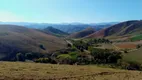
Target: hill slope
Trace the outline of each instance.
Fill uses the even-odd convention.
[[[6,58],[6,59],[10,59],[18,52],[33,52],[42,53],[46,53],[50,51],[52,51],[63,48],[66,46],[66,42],[63,40],[54,36],[46,34],[36,30],[23,27],[19,26],[11,25],[0,25],[0,53],[1,57],[0,59],[7,57]]]
[[[95,32],[95,29],[93,28],[89,28],[91,27],[87,28],[79,32],[74,33],[69,36],[71,38],[82,38],[86,36]]]
[[[113,36],[120,36],[129,35],[142,34],[142,21],[134,20],[132,21],[128,21],[117,24],[105,29],[101,30],[90,35],[87,37],[96,37],[100,36],[100,37]],[[101,36],[100,35],[101,33]]]
[[[120,70],[108,68],[101,68],[96,66],[90,65],[83,66],[71,65],[61,65],[49,64],[33,63],[15,62],[1,62],[0,69],[1,73],[0,74],[0,79],[5,80],[141,80],[142,78],[142,72],[138,71],[132,71]]]
[[[142,46],[140,49],[133,51],[130,52],[124,55],[124,60],[128,61],[139,62],[137,63],[142,63]]]
[[[57,36],[64,36],[69,34],[58,29],[52,27],[48,27],[42,30],[42,31],[48,34],[51,34]]]

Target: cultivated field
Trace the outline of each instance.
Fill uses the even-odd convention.
[[[114,44],[107,44],[103,43],[98,45],[101,45],[98,47],[93,47],[95,48],[108,49],[114,49],[116,48],[112,45]]]
[[[134,51],[132,51],[124,55],[124,60],[129,61],[133,61],[137,62],[142,63],[142,48],[139,49]]]
[[[114,45],[122,49],[135,49],[136,47],[136,45],[131,43],[122,43]]]
[[[60,65],[46,64],[34,63],[10,62],[0,62],[0,79],[11,80],[44,80],[142,80],[142,72],[136,71],[131,71],[119,70],[107,68],[102,68],[91,65],[82,66],[76,65]]]

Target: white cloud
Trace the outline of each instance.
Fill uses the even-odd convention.
[[[11,12],[5,11],[0,11],[0,21],[7,22],[22,22],[23,20],[21,17]]]

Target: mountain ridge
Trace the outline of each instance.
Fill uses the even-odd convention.
[[[112,26],[98,31],[94,33],[87,36],[89,38],[96,37],[100,37],[115,36],[121,36],[128,35],[141,34],[142,32],[142,21],[140,20],[130,20],[132,21],[127,21],[116,24]]]

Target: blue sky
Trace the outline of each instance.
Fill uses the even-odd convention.
[[[0,21],[19,22],[35,22],[54,23],[70,23],[74,22],[87,23],[92,23],[109,22],[113,22],[131,20],[142,19],[142,0],[0,0]]]

